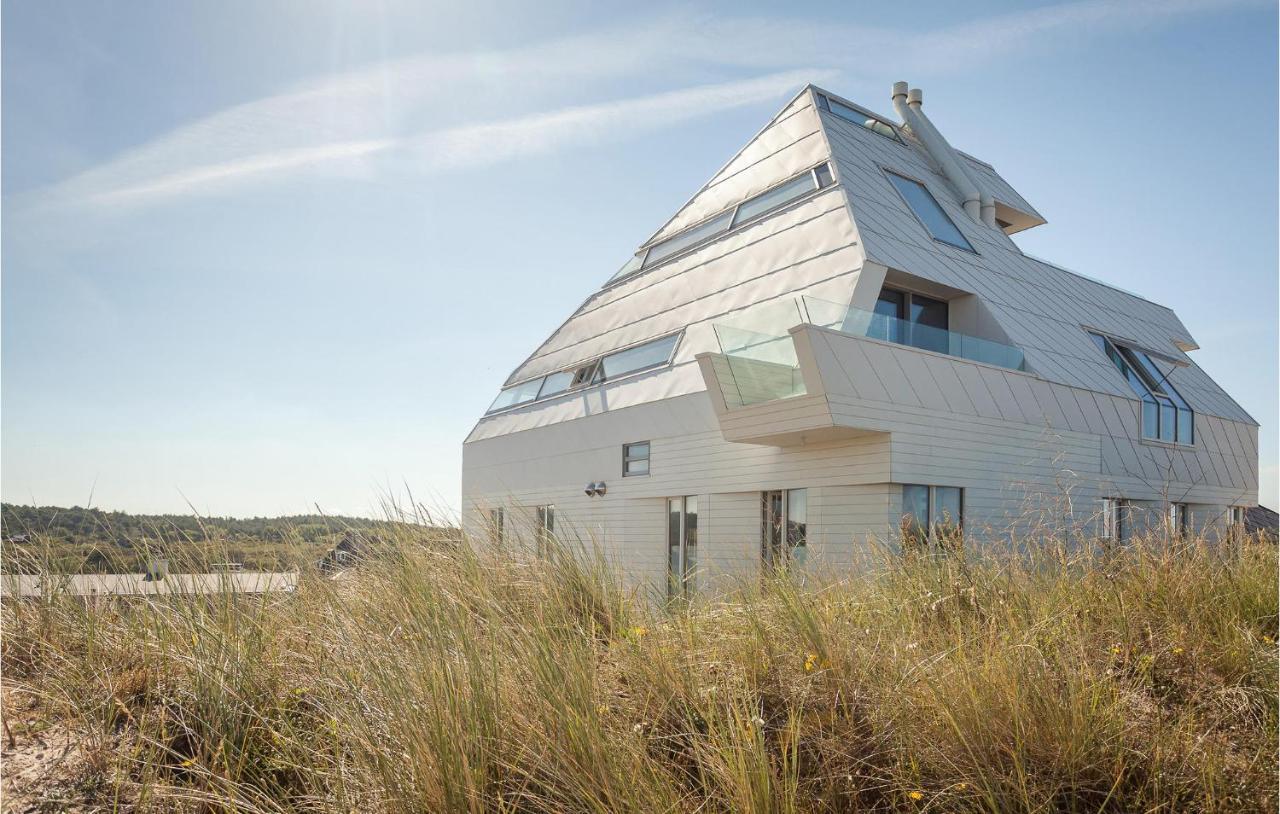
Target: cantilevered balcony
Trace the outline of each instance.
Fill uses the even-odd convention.
[[[726,439],[739,442],[788,446],[889,431],[896,407],[934,409],[945,405],[925,403],[915,396],[910,380],[921,375],[958,384],[974,377],[1003,375],[1001,370],[1027,376],[1022,351],[1008,345],[806,296],[778,302],[739,316],[734,322],[714,325],[720,352],[698,354],[703,376]]]
[[[1014,370],[1025,370],[1025,359],[1021,350],[1009,345],[876,312],[855,308],[845,304],[832,302],[805,295],[801,299],[807,323],[852,335],[912,346],[920,349]]]

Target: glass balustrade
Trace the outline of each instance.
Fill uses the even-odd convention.
[[[913,322],[885,314],[861,309],[804,295],[803,300],[809,323],[844,333],[896,343],[983,363],[1015,370],[1025,370],[1025,359],[1021,350],[1013,346],[936,327]]]

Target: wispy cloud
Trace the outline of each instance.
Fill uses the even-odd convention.
[[[517,48],[412,57],[341,73],[220,111],[176,129],[81,174],[29,196],[29,203],[42,207],[84,206],[115,209],[306,172],[351,170],[376,173],[381,157],[396,156],[393,166],[429,172],[473,167],[576,145],[593,144],[778,97],[801,84],[830,77],[833,69],[867,80],[961,70],[1043,42],[1047,36],[1153,24],[1191,14],[1259,4],[1263,0],[1086,0],[997,15],[941,29],[872,28],[784,19],[724,18],[682,14]],[[763,77],[735,78],[675,90],[650,92],[594,104],[580,104],[581,95],[624,83],[674,85],[678,77],[710,70],[716,73],[769,70]],[[800,70],[817,56],[825,67]]]

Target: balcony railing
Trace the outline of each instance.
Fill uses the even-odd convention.
[[[1014,370],[1025,370],[1025,359],[1022,350],[1009,345],[956,332],[816,298],[807,295],[802,297],[808,323],[853,335],[882,340]]]
[[[728,405],[735,407],[804,395],[806,391],[789,329],[805,321],[798,299],[788,299],[749,309],[727,322],[713,325],[723,357],[718,361],[722,392]]]

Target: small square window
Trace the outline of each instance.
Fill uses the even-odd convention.
[[[623,444],[623,477],[636,476],[649,474],[650,468],[650,441]]]

